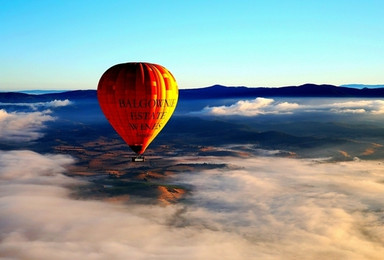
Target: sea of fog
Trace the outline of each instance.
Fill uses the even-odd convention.
[[[163,159],[170,164],[225,164],[225,167],[187,169],[166,178],[168,184],[188,187],[189,191],[182,200],[166,205],[156,201],[145,203],[132,197],[127,201],[115,201],[73,196],[74,192],[92,183],[86,178],[70,174],[70,170],[77,160],[75,156],[58,151],[39,153],[25,144],[35,145],[53,128],[75,121],[74,126],[99,126],[106,122],[95,102],[77,103],[70,100],[33,104],[0,104],[0,215],[0,259],[34,259],[45,260],[80,259],[89,260],[116,259],[347,259],[382,259],[384,251],[384,159],[380,152],[384,144],[384,100],[377,99],[293,98],[258,98],[244,100],[236,99],[180,101],[175,116],[175,124],[182,118],[188,118],[188,123],[203,122],[224,123],[233,122],[241,129],[264,131],[275,131],[306,136],[316,133],[316,138],[342,138],[345,134],[349,142],[336,151],[342,156],[335,159],[327,156],[328,149],[321,145],[310,148],[322,151],[322,157],[282,156],[281,150],[250,145],[246,154],[235,143],[220,145],[219,149],[238,152],[244,156],[186,155]],[[352,146],[356,153],[351,156],[346,149]],[[368,145],[361,152],[355,146]],[[185,143],[195,140],[185,135]],[[168,140],[165,133],[161,140]]]

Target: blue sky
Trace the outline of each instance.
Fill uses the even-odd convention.
[[[180,88],[206,87],[215,84],[235,86],[271,86],[298,85],[309,82],[321,84],[326,83],[338,85],[351,83],[384,84],[384,28],[384,1],[365,0],[347,1],[342,0],[304,1],[211,0],[179,1],[158,0],[138,1],[86,1],[0,0],[0,86],[0,90],[49,89],[95,89],[103,72],[114,64],[135,61],[143,61],[157,63],[166,67],[175,75]]]

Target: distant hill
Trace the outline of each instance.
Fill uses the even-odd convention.
[[[361,89],[366,88],[384,88],[384,84],[374,85],[358,84],[344,84],[346,85],[341,85],[342,87],[355,88]]]
[[[228,87],[220,85],[216,85],[208,87],[195,89],[180,89],[179,92],[180,99],[204,99],[227,98],[233,97],[234,98],[270,97],[384,97],[384,88],[356,88],[328,85],[305,84],[300,86],[290,86],[273,88],[261,87],[252,88],[250,87]],[[77,90],[58,93],[54,93],[35,95],[23,93],[9,92],[0,93],[0,102],[42,102],[56,99],[60,100],[67,99],[73,100],[82,99],[96,99],[97,95],[96,90]]]
[[[28,103],[37,102],[42,102],[54,100],[63,100],[67,99],[71,100],[97,99],[97,94],[96,90],[77,90],[75,91],[70,91],[57,93],[41,94],[29,94],[17,92],[0,92],[0,102],[7,103],[17,103],[24,102]]]
[[[42,94],[57,93],[66,92],[69,90],[26,90],[22,91],[18,91],[18,92],[27,94],[31,94],[38,95]]]

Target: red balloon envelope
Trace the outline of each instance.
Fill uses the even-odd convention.
[[[146,63],[125,63],[116,65],[108,69],[102,76],[99,82],[97,93],[100,106],[105,116],[113,127],[122,138],[131,148],[137,154],[143,154],[145,150],[166,124],[172,115],[176,107],[178,98],[178,90],[176,81],[172,74],[164,67],[156,64]]]

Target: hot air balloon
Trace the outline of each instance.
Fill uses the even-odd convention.
[[[138,156],[139,160],[143,159],[142,155],[150,144],[163,128],[171,117],[176,107],[178,99],[178,89],[176,81],[172,74],[163,66],[155,64],[140,62],[131,62],[129,63],[117,64],[108,69],[101,77],[98,86],[97,93],[99,104],[105,116],[116,131],[121,137]]]

